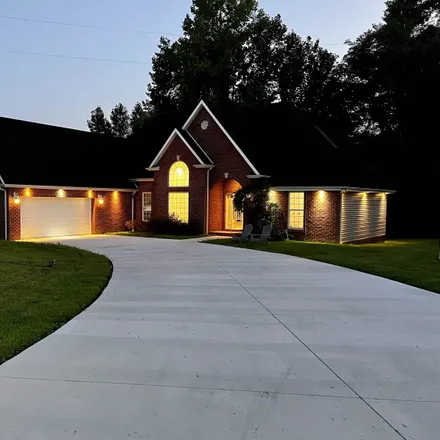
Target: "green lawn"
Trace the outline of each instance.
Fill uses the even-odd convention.
[[[296,256],[329,263],[384,277],[435,292],[440,293],[440,263],[438,259],[438,252],[439,244],[438,240],[403,240],[399,241],[388,241],[382,244],[364,245],[347,245],[307,243],[291,241],[281,242],[274,242],[267,244],[243,244],[241,247]],[[231,240],[217,239],[206,242],[228,246],[240,246],[240,244]]]
[[[167,239],[182,240],[194,238],[198,238],[202,237],[201,235],[191,236],[170,235],[168,234],[157,234],[149,232],[130,232],[126,231],[128,232],[123,232],[111,233],[108,235],[114,235],[129,236],[133,237],[156,238]]]
[[[71,247],[51,244],[23,243],[0,241],[0,364],[49,334],[67,322],[92,303],[100,294],[105,287],[112,273],[112,265],[106,257]],[[50,269],[48,262],[56,259],[56,267]]]

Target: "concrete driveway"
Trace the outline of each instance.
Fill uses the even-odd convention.
[[[440,296],[393,282],[333,266],[286,256],[198,243],[123,237],[97,237],[65,241],[70,244],[102,253],[110,257],[115,267],[113,278],[101,298],[87,310],[58,331],[0,367],[0,439],[5,440],[117,440],[138,439],[161,440],[339,440],[408,439],[435,440],[440,438]]]

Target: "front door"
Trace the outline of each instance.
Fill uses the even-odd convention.
[[[231,193],[226,194],[225,207],[225,230],[243,230],[242,218],[243,218],[242,212],[234,210],[233,201],[234,194]]]

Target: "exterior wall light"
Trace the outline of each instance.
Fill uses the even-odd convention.
[[[66,197],[65,196],[65,191],[61,189],[60,188],[57,192],[57,197],[62,198]]]
[[[226,179],[230,178],[229,177],[229,173],[224,173],[225,180]]]
[[[13,195],[14,202],[16,205],[20,204],[20,197],[18,193],[16,192],[14,192]]]
[[[31,195],[31,190],[32,189],[28,188],[25,190],[25,195],[26,197],[30,197]]]
[[[103,195],[99,194],[98,195],[98,202],[101,206],[102,205],[104,204],[104,200]]]

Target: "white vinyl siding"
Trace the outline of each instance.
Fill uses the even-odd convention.
[[[387,198],[386,194],[350,193],[342,193],[341,221],[341,243],[347,243],[384,236],[386,235],[386,224]]]
[[[142,218],[143,222],[147,222],[151,219],[152,205],[152,193],[150,192],[145,192],[143,193],[142,194]]]
[[[21,216],[21,239],[39,238],[80,235],[86,235],[91,233],[91,199],[83,198],[56,198],[22,197],[20,206]]]

